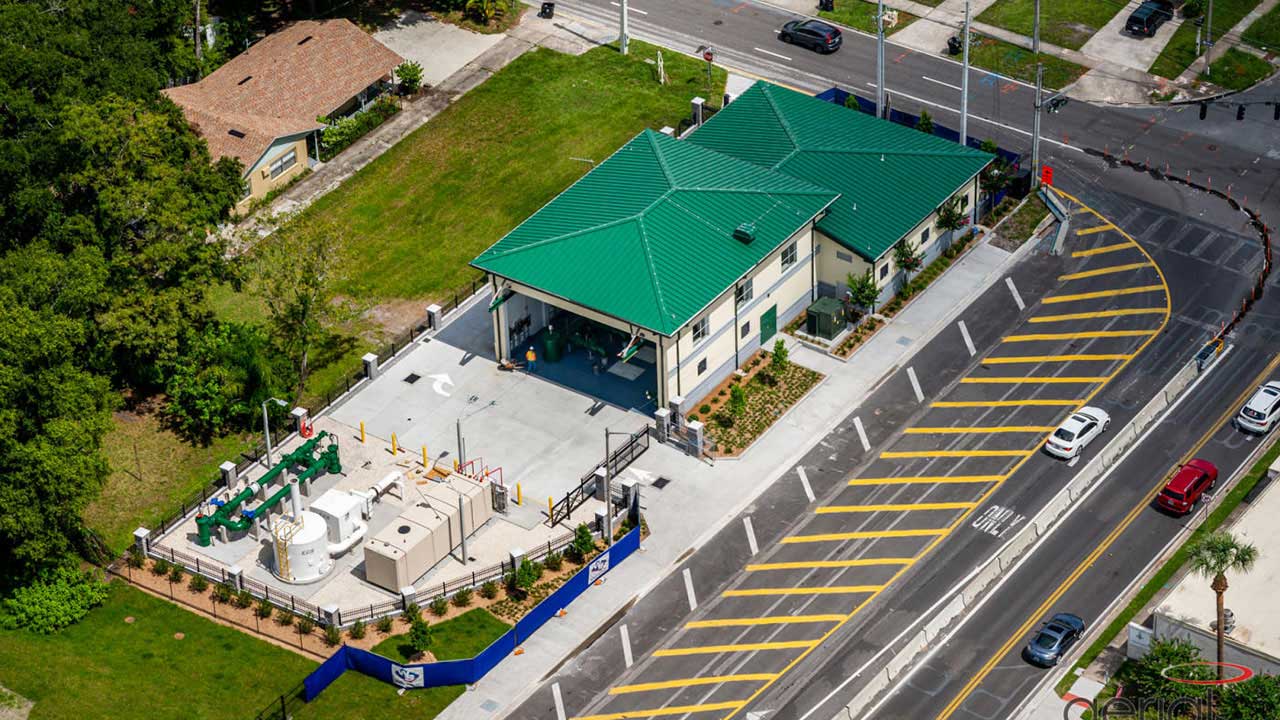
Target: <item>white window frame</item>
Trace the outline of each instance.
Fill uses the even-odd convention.
[[[691,330],[691,336],[693,344],[696,345],[709,337],[709,317],[705,316],[700,319],[695,321],[692,325]]]
[[[270,178],[274,179],[287,171],[297,164],[297,155],[296,148],[292,148],[272,161],[270,165]]]
[[[753,278],[748,278],[737,285],[735,289],[735,302],[736,306],[740,307],[750,302],[754,298],[753,285]]]
[[[784,248],[781,254],[781,264],[784,271],[793,265],[798,261],[798,242],[793,242]]]

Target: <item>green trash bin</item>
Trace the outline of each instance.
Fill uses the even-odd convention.
[[[564,338],[559,332],[548,332],[544,338],[543,345],[543,361],[550,363],[559,362],[562,358],[564,347]]]

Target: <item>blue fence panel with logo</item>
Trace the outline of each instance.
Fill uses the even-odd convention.
[[[479,680],[551,618],[594,584],[598,579],[639,548],[640,528],[635,528],[601,554],[535,607],[510,630],[473,658],[422,664],[402,665],[375,653],[345,645],[304,680],[304,697],[309,703],[349,668],[396,686],[408,688],[425,688],[452,685],[473,684]]]

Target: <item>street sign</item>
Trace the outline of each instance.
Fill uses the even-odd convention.
[[[714,56],[712,48],[708,47],[703,52],[703,59],[709,63],[713,62]]]
[[[1051,186],[1053,183],[1053,167],[1045,165],[1041,167],[1041,184]]]

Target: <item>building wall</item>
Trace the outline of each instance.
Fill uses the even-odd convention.
[[[1216,634],[1206,628],[1199,627],[1157,611],[1153,616],[1153,635],[1158,640],[1181,639],[1197,647],[1203,659],[1212,660],[1216,659],[1217,647]],[[1228,635],[1224,651],[1224,661],[1246,666],[1257,672],[1280,676],[1280,658],[1276,658],[1236,640]]]
[[[308,167],[307,134],[277,139],[268,149],[261,158],[244,176],[250,192],[237,203],[236,210],[243,210],[255,199],[263,197],[275,188],[286,184]],[[293,166],[273,179],[269,177],[271,165],[292,149],[296,154],[296,160]]]

